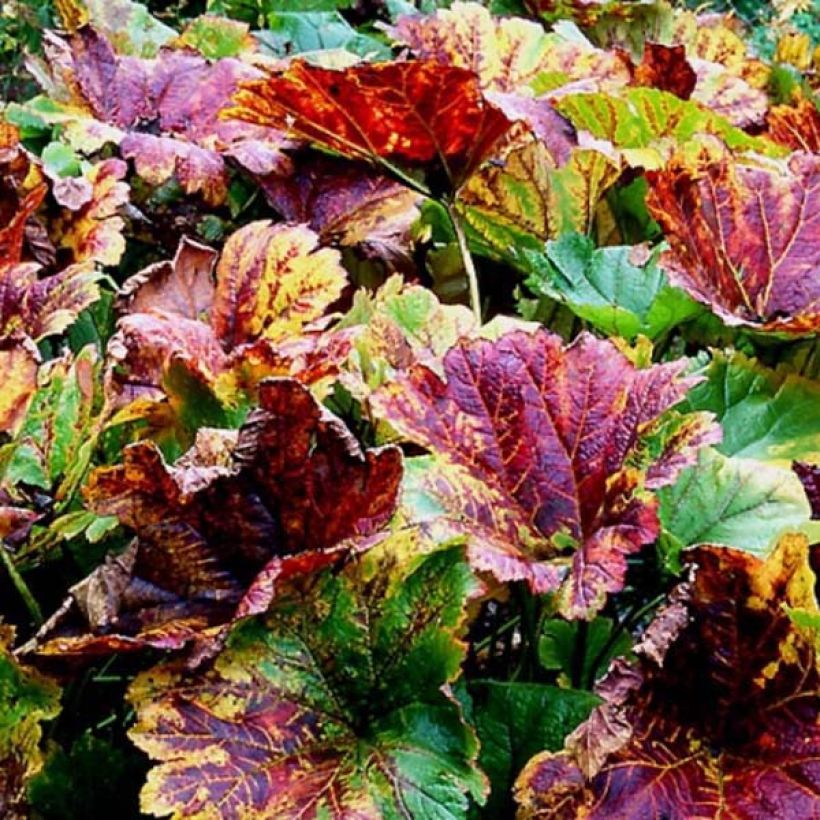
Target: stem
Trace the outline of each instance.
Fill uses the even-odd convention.
[[[572,658],[571,671],[572,687],[579,690],[585,683],[583,680],[584,661],[586,656],[586,650],[589,622],[581,619],[578,623],[578,630]]]
[[[42,625],[43,619],[41,610],[31,591],[20,573],[15,566],[4,544],[0,540],[0,558],[13,584],[20,595],[25,605],[36,626]]]
[[[482,315],[480,294],[477,274],[460,218],[453,203],[448,201],[445,206],[456,236],[460,255],[469,286],[470,304],[479,327],[482,323]]]

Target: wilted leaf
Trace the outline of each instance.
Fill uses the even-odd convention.
[[[439,368],[442,357],[460,338],[475,335],[477,330],[473,313],[463,306],[441,304],[431,290],[415,285],[408,285],[397,275],[392,277],[372,296],[361,290],[354,294],[354,305],[337,327],[353,329],[354,339],[348,368],[352,373],[342,375],[342,380],[355,396],[363,398],[371,391],[418,363],[424,363],[434,369]]]
[[[416,166],[434,166],[445,174],[451,186],[457,186],[488,154],[510,126],[510,121],[485,99],[474,73],[461,68],[446,67],[432,60],[356,65],[338,72],[295,60],[284,74],[246,83],[234,97],[235,105],[223,111],[223,116],[280,129],[288,128],[302,137],[348,157],[374,161],[396,161]]]
[[[493,573],[499,580],[526,579],[534,591],[543,592],[561,587],[561,610],[574,617],[590,618],[603,605],[607,594],[622,588],[627,556],[653,540],[659,530],[654,501],[643,487],[667,485],[700,445],[716,438],[708,417],[690,417],[690,426],[646,455],[641,439],[651,434],[663,412],[682,398],[693,382],[680,377],[682,362],[638,370],[612,345],[584,334],[566,349],[558,337],[541,330],[531,335],[518,330],[493,341],[460,342],[444,358],[445,381],[426,366],[417,366],[371,398],[377,414],[409,439],[433,452],[433,459],[418,476],[422,496],[427,496],[456,530],[471,534],[469,554],[474,567]]]
[[[46,654],[82,654],[145,646],[178,647],[207,627],[230,622],[238,608],[245,614],[265,610],[278,578],[326,564],[367,545],[367,537],[376,534],[392,514],[401,476],[401,454],[394,448],[362,450],[340,420],[321,407],[305,388],[290,379],[266,381],[260,388],[260,405],[238,432],[201,429],[194,447],[173,466],[168,466],[152,441],[125,448],[123,465],[95,470],[86,486],[87,505],[99,515],[114,515],[138,537],[126,553],[113,559],[72,590],[73,601],[38,638],[37,650]]]
[[[337,250],[318,247],[318,236],[305,226],[276,225],[263,221],[249,224],[235,232],[226,243],[217,267],[217,286],[211,317],[212,325],[217,336],[228,348],[261,338],[275,340],[299,333],[306,325],[322,316],[330,305],[338,299],[348,280]]]
[[[60,691],[56,684],[28,667],[19,664],[11,654],[10,647],[15,632],[3,625],[0,629],[0,814],[9,820],[22,820],[30,816],[26,804],[26,786],[31,777],[39,771],[42,765],[42,755],[40,750],[41,722],[55,717],[60,710]]]
[[[395,816],[464,818],[467,812],[467,793],[479,801],[486,787],[475,765],[479,745],[454,702],[438,690],[457,675],[465,649],[457,636],[464,620],[466,600],[477,587],[458,546],[396,568],[389,579],[376,581],[364,565],[358,563],[339,575],[325,574],[309,584],[286,590],[263,619],[247,622],[234,631],[224,652],[206,672],[192,677],[169,665],[154,668],[136,680],[130,692],[139,720],[129,736],[159,764],[151,773],[142,794],[143,811],[180,817],[238,816],[255,814],[280,818],[378,818]]]
[[[773,371],[738,352],[729,354],[716,351],[703,373],[706,378],[689,393],[681,408],[690,411],[710,411],[721,421],[723,440],[717,447],[723,454],[770,462],[787,467],[793,459],[820,461],[820,440],[816,432],[820,429],[820,387],[817,383],[790,373],[786,369]]]
[[[608,247],[596,249],[594,242],[588,237],[580,234],[567,234],[556,240],[547,242],[544,252],[537,253],[525,249],[522,254],[531,273],[526,284],[536,294],[559,300],[568,305],[573,312],[603,332],[633,340],[639,333],[653,340],[701,311],[701,307],[682,291],[669,286],[665,274],[658,264],[658,253],[641,247]]]
[[[208,317],[213,303],[215,287],[213,274],[217,256],[216,251],[183,236],[173,260],[154,264],[136,274],[127,280],[120,292],[122,302],[128,313],[146,313],[156,311],[177,315],[192,320],[202,320]]]
[[[820,279],[817,275],[816,249],[820,238],[820,156],[797,152],[782,162],[742,164],[725,153],[703,147],[687,154],[679,153],[664,170],[649,173],[650,190],[646,202],[653,217],[661,224],[673,249],[666,260],[671,281],[711,308],[725,322],[732,325],[746,324],[761,330],[796,332],[816,331],[820,326]]]
[[[490,91],[511,92],[526,89],[540,74],[557,70],[554,53],[555,44],[539,23],[519,18],[497,18],[492,16],[487,8],[475,2],[455,2],[449,9],[441,8],[429,15],[402,15],[388,32],[394,40],[409,47],[416,57],[470,70],[477,76],[483,88]]]
[[[26,337],[12,336],[0,339],[0,382],[3,386],[0,396],[0,433],[13,433],[23,419],[30,400],[35,391],[39,358],[39,354],[35,345]]]
[[[785,537],[767,562],[743,552],[717,547],[701,547],[690,554],[697,568],[692,591],[680,590],[673,602],[648,629],[635,666],[616,664],[597,690],[605,702],[570,736],[563,754],[543,753],[530,761],[516,785],[521,817],[602,818],[652,816],[717,818],[721,817],[812,816],[820,799],[820,774],[817,768],[820,734],[817,718],[820,696],[814,647],[792,623],[782,604],[817,612],[805,539],[793,535]]]
[[[765,555],[775,540],[786,530],[797,530],[811,518],[811,510],[799,479],[788,468],[762,464],[756,461],[727,457],[708,449],[699,454],[698,463],[682,472],[674,484],[658,490],[660,519],[664,528],[684,546],[696,544],[717,544],[740,548],[759,555]]]

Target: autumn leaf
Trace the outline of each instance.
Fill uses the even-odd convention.
[[[273,581],[280,576],[328,563],[371,544],[367,539],[378,534],[393,512],[402,470],[400,452],[394,447],[362,450],[340,420],[322,408],[304,387],[290,379],[272,379],[260,385],[260,404],[239,431],[201,429],[193,448],[171,467],[153,442],[140,442],[124,449],[124,464],[95,470],[85,487],[86,503],[97,515],[115,515],[137,538],[125,554],[113,558],[77,586],[55,622],[48,624],[34,647],[42,654],[86,654],[151,646],[177,648],[206,628],[230,622],[236,612],[263,611],[273,593]]]
[[[591,618],[604,603],[607,593],[621,589],[628,556],[659,533],[654,501],[643,488],[668,484],[700,445],[717,437],[708,416],[691,416],[665,444],[644,448],[641,437],[651,436],[665,410],[680,401],[694,382],[681,376],[682,362],[638,370],[611,344],[584,334],[567,348],[552,333],[516,331],[494,341],[462,341],[446,354],[443,364],[446,381],[426,366],[417,366],[371,397],[375,412],[407,438],[432,452],[418,472],[416,493],[455,529],[471,535],[469,554],[474,567],[494,574],[500,580],[526,580],[537,593],[561,588],[561,609],[572,617]],[[408,515],[424,515],[407,499]]]
[[[233,631],[227,647],[208,670],[191,677],[174,665],[158,666],[136,679],[129,694],[139,718],[129,737],[159,765],[151,771],[142,794],[142,810],[161,816],[201,818],[255,814],[281,818],[378,818],[397,815],[466,818],[469,794],[480,803],[486,786],[475,764],[479,745],[454,702],[439,690],[457,675],[466,648],[457,638],[465,617],[465,603],[477,587],[458,546],[395,567],[385,580],[374,582],[374,570],[359,561],[340,574],[323,574],[312,582],[286,589],[264,618],[246,622]],[[394,535],[383,553],[390,560],[390,547],[405,535]]]
[[[635,85],[648,87],[671,93],[684,100],[690,99],[697,83],[697,75],[686,59],[686,48],[681,45],[669,46],[658,43],[646,42],[644,46],[644,53],[641,62],[635,67],[633,81]]]
[[[305,139],[351,158],[428,167],[435,166],[455,188],[483,161],[510,126],[508,118],[485,99],[474,73],[464,69],[442,65],[434,60],[355,65],[342,70],[325,69],[297,59],[283,74],[245,83],[234,97],[234,105],[221,113],[228,121],[237,119],[269,127],[289,130]]]
[[[767,561],[737,550],[711,546],[695,549],[688,558],[696,567],[693,587],[680,589],[648,629],[636,650],[640,660],[632,666],[617,662],[597,690],[605,701],[569,738],[562,753],[541,753],[530,761],[517,782],[516,793],[522,817],[604,818],[634,816],[706,817],[811,816],[820,798],[820,779],[816,763],[820,741],[817,719],[818,671],[814,647],[792,622],[782,604],[817,613],[813,575],[808,564],[806,539],[787,534]]]
[[[55,717],[60,712],[60,690],[56,684],[36,671],[17,662],[11,652],[14,630],[4,624],[0,629],[0,814],[10,820],[22,820],[30,816],[28,811],[26,789],[28,782],[40,769],[43,761],[40,746],[42,732],[41,722]]]
[[[815,275],[817,270],[815,250],[820,232],[820,213],[815,206],[819,196],[820,160],[815,156],[798,152],[782,162],[742,163],[714,147],[695,148],[678,154],[665,169],[649,173],[648,210],[664,229],[673,251],[665,258],[670,280],[712,309],[728,325],[748,325],[760,330],[796,333],[816,331],[820,325],[820,279]]]
[[[820,152],[820,112],[814,102],[808,99],[802,99],[794,106],[785,105],[773,106],[766,115],[767,133],[772,140],[793,150],[800,150],[810,152]]]
[[[306,325],[322,316],[330,305],[339,297],[347,282],[346,272],[341,265],[338,251],[327,248],[318,248],[318,237],[314,232],[302,226],[276,225],[264,221],[249,224],[235,232],[226,242],[217,267],[217,285],[211,317],[212,326],[218,338],[228,348],[261,338],[276,340],[299,333]]]
[[[18,335],[0,339],[0,381],[4,387],[0,395],[0,433],[13,433],[22,421],[29,402],[35,391],[38,367],[40,356],[35,344],[28,337]]]

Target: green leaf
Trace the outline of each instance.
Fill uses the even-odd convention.
[[[511,787],[519,772],[531,757],[544,750],[557,751],[563,748],[565,736],[585,719],[601,700],[593,693],[539,684],[480,680],[469,684],[474,720],[481,744],[479,763],[490,779],[491,793],[484,811],[486,817],[510,817],[514,815]]]
[[[811,517],[810,505],[799,479],[790,469],[739,458],[728,458],[710,448],[700,452],[697,464],[683,471],[673,485],[659,489],[660,515],[663,526],[683,547],[698,544],[717,544],[737,547],[762,556],[784,531],[800,529]]]
[[[375,38],[358,33],[337,11],[313,11],[274,11],[268,15],[268,29],[256,35],[262,45],[275,55],[280,56],[309,52],[317,52],[335,49],[343,49],[363,57],[386,60],[391,58],[392,52],[386,44]]]
[[[457,675],[466,647],[457,637],[464,623],[466,602],[478,589],[465,560],[463,547],[457,545],[414,558],[425,548],[414,531],[402,531],[341,573],[328,573],[281,591],[267,616],[240,624],[212,668],[192,676],[178,664],[158,666],[136,679],[130,695],[139,717],[131,736],[138,746],[162,764],[152,771],[141,798],[144,812],[193,814],[217,802],[225,816],[295,816],[303,813],[325,818],[345,818],[354,816],[456,818],[467,816],[467,793],[480,802],[486,785],[475,764],[479,747],[456,702],[440,689]]]
[[[568,621],[557,618],[548,620],[544,625],[538,648],[539,660],[545,669],[559,671],[567,682],[574,677],[574,670],[580,669],[580,681],[591,686],[597,678],[605,673],[610,663],[614,658],[628,654],[632,644],[629,633],[625,631],[614,637],[615,624],[611,618],[600,616],[583,626],[577,621]],[[579,633],[582,629],[587,632],[582,643]],[[579,664],[578,651],[583,651],[583,660]]]
[[[50,142],[43,150],[41,157],[47,171],[54,177],[72,177],[79,176],[82,171],[81,162],[70,146],[60,142]]]
[[[110,40],[116,51],[121,54],[150,58],[156,56],[160,48],[176,37],[176,31],[162,23],[150,14],[144,4],[127,0],[82,0],[89,13],[90,23]]]
[[[757,459],[786,466],[793,460],[820,462],[820,384],[787,372],[770,370],[742,354],[716,352],[703,373],[707,380],[691,390],[682,406],[684,410],[706,410],[716,414],[723,428],[723,442],[716,448],[726,455]]]
[[[583,234],[571,233],[547,243],[545,251],[537,254],[525,248],[521,253],[532,272],[525,282],[534,293],[563,302],[577,315],[608,335],[619,335],[631,341],[641,334],[654,339],[700,312],[700,306],[680,289],[671,287],[658,263],[661,248],[656,248],[642,265],[631,262],[635,249],[625,246],[596,249],[593,240]]]
[[[13,632],[7,627],[0,627],[0,810],[3,816],[12,818],[29,816],[24,810],[26,782],[41,768],[42,760],[40,749],[41,730],[40,723],[56,716],[60,710],[60,691],[57,685],[34,670],[18,664],[8,648],[13,639]]]

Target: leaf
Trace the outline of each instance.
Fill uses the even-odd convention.
[[[640,334],[655,339],[700,312],[700,306],[681,291],[670,287],[663,271],[658,264],[658,252],[650,252],[643,246],[597,248],[590,238],[581,234],[568,233],[556,240],[547,242],[545,252],[537,253],[524,249],[522,254],[532,272],[525,283],[536,294],[556,299],[568,305],[573,312],[607,334],[621,336],[631,341]]]
[[[30,400],[35,391],[39,358],[39,354],[35,345],[28,338],[12,337],[0,339],[0,382],[3,386],[0,396],[0,433],[13,433],[23,420]]]
[[[479,763],[490,779],[492,790],[484,811],[490,816],[500,817],[511,816],[514,809],[511,798],[510,789],[518,773],[532,756],[543,749],[560,750],[566,735],[588,716],[591,709],[600,702],[592,693],[538,684],[479,680],[471,683],[469,688],[476,727],[481,745]]]
[[[685,546],[696,544],[718,544],[740,548],[763,556],[783,532],[798,529],[810,519],[811,511],[800,481],[789,469],[738,458],[728,458],[706,448],[700,452],[697,464],[683,471],[674,484],[658,490],[659,514],[663,527]]]
[[[673,94],[683,100],[689,100],[699,79],[686,57],[686,48],[681,45],[670,46],[646,41],[642,61],[635,68],[633,80],[635,85],[653,88]]]
[[[353,306],[337,327],[356,329],[347,372],[340,378],[353,395],[362,398],[418,362],[440,370],[441,357],[461,338],[475,335],[477,330],[472,312],[462,306],[441,304],[431,290],[419,286],[406,284],[398,275],[393,275],[373,296],[360,289],[354,295]]]
[[[60,247],[68,248],[72,253],[74,262],[94,261],[111,266],[118,264],[125,250],[125,240],[123,236],[124,222],[118,210],[129,202],[129,186],[122,181],[126,173],[126,164],[120,160],[110,158],[92,166],[87,175],[91,188],[91,199],[75,211],[66,209],[54,227],[59,237]]]
[[[554,590],[561,586],[560,603],[563,614],[589,619],[603,606],[607,594],[622,588],[627,556],[655,538],[659,529],[653,499],[644,492],[643,484],[661,486],[672,481],[676,472],[693,457],[695,448],[716,437],[708,417],[693,417],[691,427],[646,458],[640,439],[650,433],[664,412],[682,398],[693,382],[680,377],[683,362],[638,370],[611,344],[584,334],[567,348],[556,335],[540,330],[531,335],[518,330],[493,341],[461,341],[444,356],[444,379],[421,364],[380,390],[370,399],[375,411],[405,437],[431,451],[434,457],[420,476],[422,497],[428,496],[451,526],[470,535],[469,555],[474,566],[502,580],[527,580],[535,593]]]
[[[368,584],[369,576],[358,563],[339,575],[324,574],[307,587],[289,589],[264,618],[246,623],[234,630],[228,645],[210,669],[190,679],[177,668],[165,664],[136,679],[129,694],[139,717],[129,736],[157,762],[142,793],[142,809],[156,814],[206,818],[215,806],[222,815],[256,814],[273,817],[379,818],[406,815],[417,817],[466,817],[467,792],[480,801],[485,785],[475,765],[478,745],[455,704],[438,690],[457,674],[465,647],[456,637],[465,617],[465,600],[477,587],[464,561],[462,549],[455,546],[399,568],[389,583]]]
[[[98,381],[100,369],[95,348],[89,345],[75,357],[68,353],[41,366],[38,375],[38,386],[31,399],[28,409],[10,446],[4,468],[0,473],[3,483],[12,488],[19,484],[40,488],[53,496],[57,509],[72,499],[89,466],[96,434],[92,429],[96,418],[94,402],[99,399]]]
[[[338,299],[347,282],[346,272],[341,265],[338,251],[318,247],[318,235],[303,226],[274,225],[266,220],[249,224],[235,232],[227,241],[217,267],[217,285],[211,319],[214,331],[223,343],[229,347],[260,338],[274,340],[299,333],[306,325],[322,316],[330,304]]]
[[[180,35],[174,42],[175,47],[192,47],[209,59],[214,60],[229,57],[237,57],[256,50],[256,42],[249,32],[249,26],[243,22],[208,14],[204,14],[188,22]]]
[[[718,136],[733,150],[749,150],[773,156],[782,156],[783,150],[764,138],[752,137],[731,125],[728,121],[695,102],[682,100],[671,94],[657,89],[634,88],[622,90],[617,96],[599,93],[571,94],[562,96],[554,102],[556,108],[580,130],[584,129],[597,139],[608,141],[621,150],[629,165],[654,168],[661,166],[671,149],[690,140],[697,134],[712,134]]]
[[[121,288],[120,298],[128,313],[145,313],[159,311],[180,316],[192,320],[201,320],[208,317],[214,299],[215,287],[213,274],[217,256],[216,251],[183,236],[173,260],[153,264],[128,279]]]
[[[812,518],[816,519],[820,518],[820,465],[801,462],[794,462],[792,468],[802,483],[811,506]]]
[[[653,217],[661,224],[673,249],[665,261],[671,281],[708,306],[728,325],[747,325],[763,331],[810,332],[820,327],[820,280],[816,275],[815,249],[820,235],[820,213],[816,206],[820,193],[820,158],[799,152],[779,163],[742,164],[725,153],[695,147],[690,153],[680,154],[662,171],[650,172],[647,204]]]
[[[411,228],[418,216],[420,195],[368,166],[312,155],[297,163],[293,174],[286,176],[272,175],[261,182],[268,202],[288,221],[304,223],[319,234],[324,242],[358,247],[368,256],[399,265],[402,257],[409,257],[412,252]]]
[[[805,539],[789,534],[766,562],[742,551],[705,546],[690,553],[697,568],[692,589],[681,588],[645,633],[638,664],[616,664],[597,690],[605,701],[570,737],[562,753],[545,752],[532,759],[516,783],[516,796],[523,816],[548,816],[558,810],[564,818],[598,818],[643,816],[698,817],[810,816],[820,797],[820,783],[816,763],[820,741],[817,719],[818,677],[815,650],[792,623],[782,603],[818,612]]]
[[[154,442],[141,442],[124,448],[124,464],[95,470],[84,488],[88,507],[98,515],[113,515],[137,536],[133,545],[74,587],[56,622],[47,624],[33,648],[42,654],[86,654],[147,647],[178,648],[204,630],[230,622],[238,611],[248,615],[264,610],[274,594],[276,581],[334,562],[351,552],[368,548],[393,513],[402,470],[400,451],[391,447],[362,450],[341,421],[322,408],[305,388],[290,379],[275,379],[260,385],[260,404],[239,431],[200,429],[194,447],[173,466],[166,464]]]
[[[786,369],[770,370],[739,352],[727,353],[715,351],[703,374],[706,378],[689,393],[681,409],[688,411],[710,411],[721,421],[723,440],[717,447],[725,455],[770,462],[780,466],[788,466],[794,458],[820,462],[820,442],[817,438],[817,431],[820,427],[820,388],[815,382],[790,373]]]
[[[395,25],[387,29],[393,40],[407,46],[416,57],[470,70],[476,75],[484,89],[501,92],[511,92],[525,90],[540,74],[555,70],[554,43],[538,23],[519,18],[499,18],[491,16],[488,9],[475,2],[455,2],[449,9],[441,8],[429,15],[404,15],[398,18]]]
[[[109,38],[118,53],[139,57],[155,57],[161,48],[169,43],[175,36],[175,31],[152,16],[143,4],[129,0],[82,0],[89,16],[89,21],[96,30]]]
[[[317,67],[297,59],[283,74],[247,83],[234,95],[234,105],[223,111],[222,116],[279,129],[289,128],[299,136],[351,158],[404,163],[413,166],[437,166],[455,188],[489,153],[511,125],[507,117],[486,101],[472,72],[462,69],[442,66],[435,60],[356,65],[339,71]]]
[[[565,165],[558,167],[545,143],[533,138],[528,138],[505,148],[499,158],[500,164],[488,163],[469,179],[460,191],[458,204],[470,233],[470,238],[491,255],[499,255],[514,262],[522,249],[540,250],[545,240],[555,238],[566,232],[586,232],[590,229],[596,206],[605,192],[620,176],[620,167],[598,150],[575,149]]]
[[[799,150],[811,152],[820,152],[820,112],[814,102],[804,99],[793,106],[783,105],[771,107],[766,116],[767,132],[772,140],[793,150]]]
[[[303,5],[299,11],[281,10],[268,13],[266,29],[255,34],[264,47],[277,56],[286,57],[295,54],[321,53],[339,49],[369,59],[389,60],[392,56],[391,50],[379,39],[360,33],[336,10],[316,11],[305,11]]]
[[[41,722],[55,717],[60,712],[60,690],[56,684],[33,669],[18,663],[9,649],[15,632],[4,625],[0,634],[2,641],[0,645],[0,814],[10,820],[21,820],[29,816],[26,805],[26,788],[28,781],[42,768],[42,756],[40,750]]]

